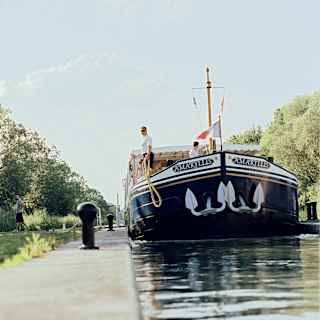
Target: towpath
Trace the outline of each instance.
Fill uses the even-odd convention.
[[[35,259],[17,267],[0,271],[0,319],[6,320],[17,319],[29,320],[73,319],[82,320],[108,319],[112,320],[125,319],[135,320],[140,318],[135,286],[133,270],[130,257],[130,251],[125,230],[117,230],[113,232],[101,231],[96,234],[96,244],[100,246],[100,250],[79,250],[82,241],[75,241],[63,246],[41,258]]]

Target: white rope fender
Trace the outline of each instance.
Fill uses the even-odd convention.
[[[162,199],[159,193],[153,184],[150,179],[150,160],[148,160],[144,159],[142,163],[143,170],[145,178],[147,182],[149,189],[153,205],[157,208],[159,208],[162,204]],[[155,198],[155,194],[158,199],[157,201]],[[146,160],[149,163],[147,164],[146,165]]]

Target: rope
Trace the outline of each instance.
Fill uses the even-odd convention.
[[[152,183],[150,179],[150,160],[146,161],[149,163],[147,165],[145,158],[142,163],[143,171],[145,178],[148,184],[149,189],[153,205],[157,208],[159,208],[162,204],[162,199],[159,193],[156,189],[154,185]],[[155,198],[155,194],[158,199],[157,201]]]
[[[63,230],[62,232],[67,232],[74,231],[75,228],[81,225],[81,222],[77,222],[72,226]]]

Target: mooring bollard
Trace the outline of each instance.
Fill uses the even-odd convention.
[[[108,224],[108,231],[114,231],[113,228],[113,221],[114,217],[113,214],[109,213],[107,216]]]
[[[85,202],[78,205],[77,210],[77,212],[79,216],[82,221],[82,237],[83,245],[79,248],[82,249],[99,249],[99,247],[95,246],[94,231],[94,224],[98,211],[98,210],[97,206],[93,203],[89,202]]]
[[[317,214],[317,202],[308,202],[307,204],[306,202],[307,214],[307,219],[310,220],[316,220],[318,219]]]

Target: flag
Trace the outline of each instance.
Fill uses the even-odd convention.
[[[220,115],[223,113],[224,109],[224,97],[223,95],[220,103],[220,110],[219,111]]]
[[[209,136],[213,137],[217,137],[221,138],[220,119],[219,117],[209,128],[203,131],[197,135],[197,139],[199,140],[203,140],[207,138]]]

